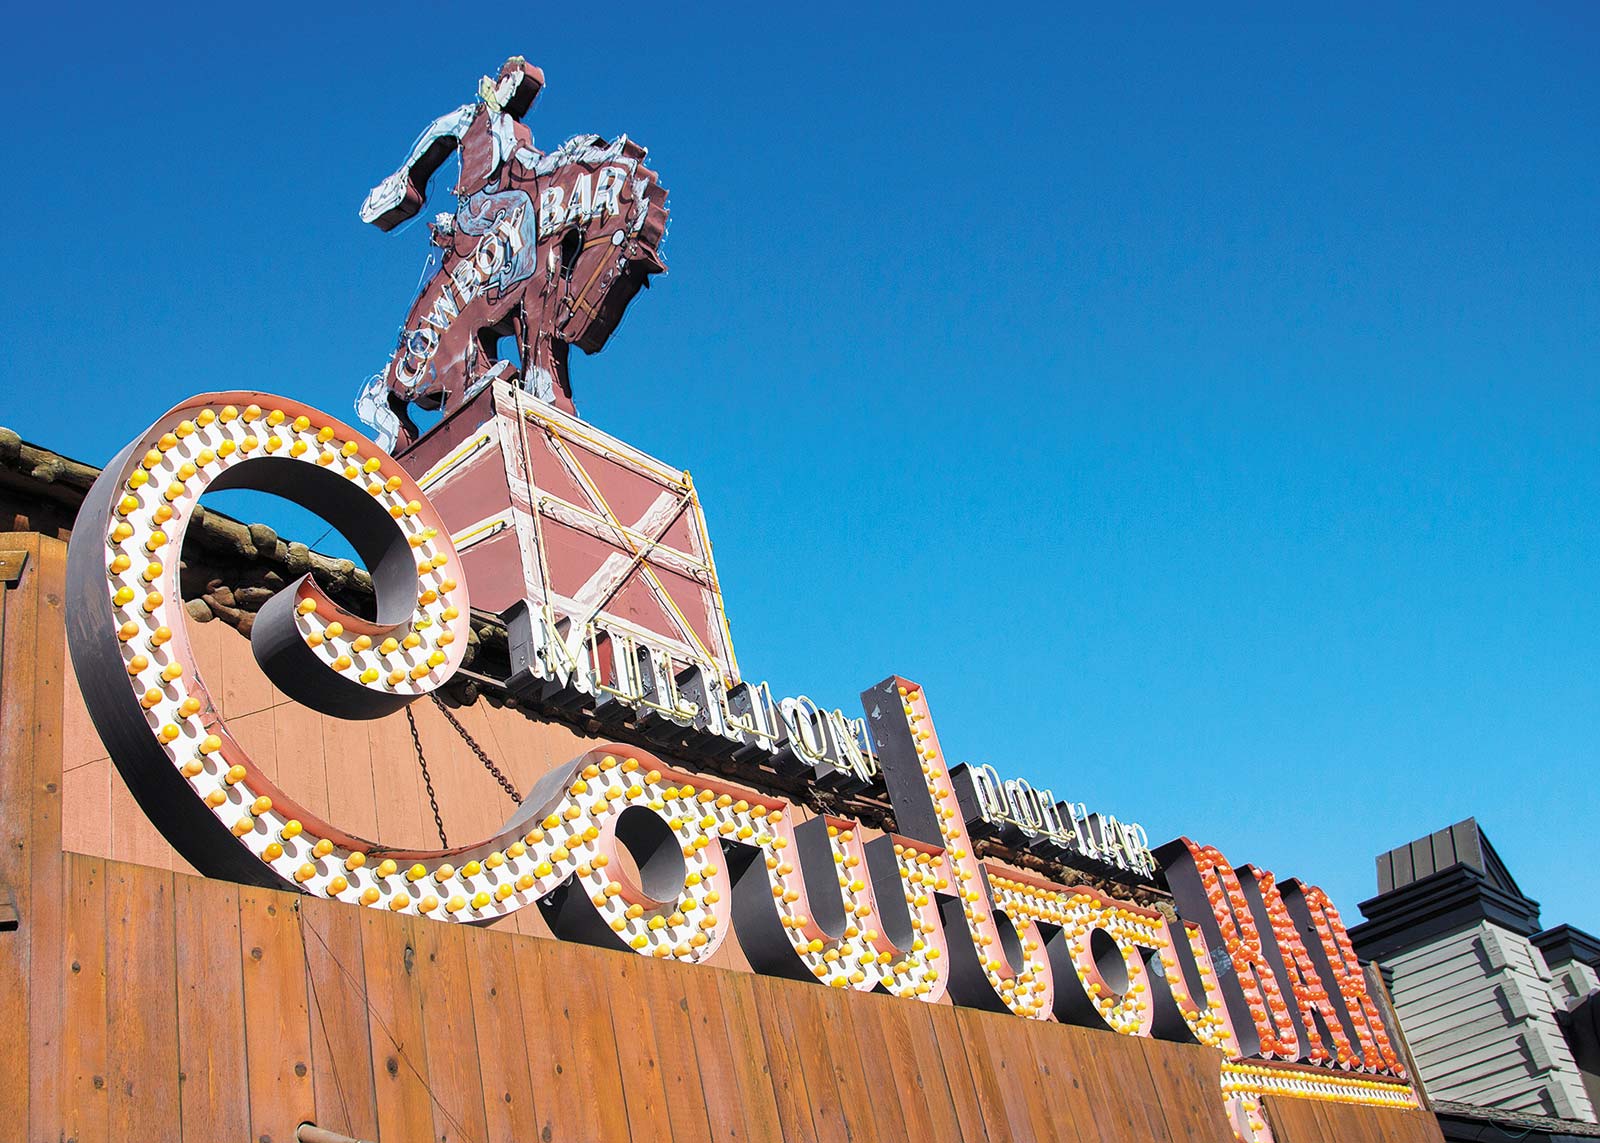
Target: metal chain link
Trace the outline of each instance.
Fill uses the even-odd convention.
[[[409,704],[404,708],[414,746],[417,760],[421,771],[442,848],[449,848],[445,829],[442,819],[414,717]]]
[[[488,756],[483,749],[443,702],[436,693],[429,696],[451,725],[463,739],[485,768],[495,779],[515,805],[521,806],[523,798],[509,779]]]

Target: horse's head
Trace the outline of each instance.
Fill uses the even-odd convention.
[[[667,269],[659,251],[667,225],[666,191],[644,161],[647,151],[624,136],[609,145],[597,136],[579,136],[543,158],[535,168],[538,191],[538,238],[541,263],[555,284],[552,336],[587,353],[598,352],[617,326],[628,303],[651,276]]]
[[[438,119],[414,148],[409,163],[372,193],[377,196],[389,185],[426,188],[427,176],[457,144],[462,150],[462,179],[455,213],[438,215],[432,237],[442,251],[437,269],[411,307],[397,347],[386,368],[365,389],[358,409],[387,445],[408,446],[418,435],[406,409],[414,403],[425,409],[456,409],[495,380],[508,380],[568,411],[573,411],[567,362],[570,345],[592,354],[603,347],[629,303],[651,275],[666,270],[659,250],[667,225],[666,191],[644,163],[646,151],[625,136],[609,143],[597,136],[577,136],[546,155],[533,150],[518,117],[489,98]],[[370,198],[362,214],[380,225],[389,219]],[[414,193],[402,205],[414,213],[422,200]]]

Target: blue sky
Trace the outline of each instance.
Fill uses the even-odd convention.
[[[1185,832],[1245,861],[1323,884],[1353,923],[1377,852],[1475,813],[1549,923],[1600,929],[1593,879],[1600,688],[1600,24],[1591,6],[1374,6],[1335,23],[1246,8],[1201,19],[1147,5],[1132,19],[1049,7],[915,6],[893,13],[814,5],[583,10],[568,7],[221,10],[215,6],[19,11],[1,89],[14,133],[1,195],[10,253],[0,264],[0,422],[41,443],[99,463],[168,405],[194,392],[237,386],[291,394],[346,416],[357,385],[387,359],[426,251],[421,229],[386,235],[357,221],[356,206],[429,120],[472,96],[477,77],[516,52],[545,68],[550,83],[529,121],[541,147],[583,131],[638,138],[671,191],[670,274],[638,302],[604,354],[573,362],[577,402],[587,419],[692,472],[705,503],[742,667],[782,691],[841,705],[892,671],[924,683],[948,751],[1143,822],[1157,840]]]

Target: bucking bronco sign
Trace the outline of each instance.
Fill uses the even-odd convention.
[[[1046,831],[1025,814],[1005,828],[1036,838],[1056,863],[1025,870],[980,856],[975,831],[991,826],[967,768],[946,759],[923,688],[896,675],[864,690],[856,714],[783,698],[738,676],[699,500],[689,478],[575,418],[566,373],[566,346],[600,347],[636,289],[659,270],[665,194],[633,143],[581,137],[543,155],[522,123],[544,79],[519,56],[481,84],[479,98],[432,123],[399,169],[369,194],[361,217],[388,230],[421,209],[429,177],[454,147],[463,153],[457,209],[431,226],[444,258],[411,310],[398,348],[361,403],[380,441],[293,399],[248,392],[199,394],[160,416],[102,470],[73,529],[68,563],[71,655],[94,726],[135,798],[171,842],[201,873],[448,923],[487,923],[523,908],[539,909],[557,936],[692,964],[734,938],[756,971],[850,989],[1210,1046],[1224,1054],[1222,1094],[1241,1140],[1270,1140],[1258,1098],[1270,1091],[1406,1108],[1417,1101],[1337,911],[1319,889],[1242,865],[1183,837],[1150,850],[1136,833],[1101,830],[1096,847],[1072,844],[1077,817],[1053,815]],[[509,630],[511,674],[491,684],[618,735],[547,774],[492,835],[442,850],[399,850],[320,817],[265,773],[228,727],[188,639],[179,575],[183,537],[205,491],[258,488],[310,505],[344,533],[371,572],[377,603],[370,616],[348,612],[306,575],[285,586],[259,612],[250,637],[260,667],[292,700],[338,719],[377,719],[436,691],[458,673],[474,609]],[[828,814],[804,820],[780,788],[864,791],[892,806],[896,831],[867,839],[859,822]],[[1089,852],[1123,883],[1163,889],[1177,910],[1134,904],[1080,883],[1067,858]],[[419,437],[407,404],[445,408],[446,419]],[[516,337],[517,360],[496,356],[500,336]],[[643,748],[670,739],[689,761]]]
[[[566,412],[574,412],[567,366],[570,345],[592,354],[604,346],[630,300],[664,266],[658,249],[667,225],[666,192],[644,163],[646,151],[623,135],[610,143],[595,135],[573,137],[550,154],[535,150],[530,130],[523,122],[544,84],[543,71],[514,56],[500,70],[498,79],[483,78],[477,99],[435,120],[422,132],[402,166],[373,189],[361,207],[361,219],[388,231],[416,215],[425,203],[431,178],[452,151],[460,151],[460,181],[455,189],[456,210],[438,214],[430,230],[442,256],[406,318],[398,345],[385,369],[371,380],[358,401],[358,412],[384,446],[404,451],[419,435],[406,407],[455,409],[496,380],[510,381]],[[514,359],[500,355],[507,339],[516,347]]]

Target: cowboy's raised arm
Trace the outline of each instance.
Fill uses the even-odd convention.
[[[416,140],[404,164],[370,191],[360,209],[361,219],[387,232],[416,214],[426,200],[428,182],[438,168],[463,140],[481,104],[488,107],[495,119],[507,123],[507,137],[515,134],[509,130],[509,120],[519,120],[526,114],[544,84],[543,72],[518,55],[506,61],[495,80],[481,79],[478,100],[464,105],[432,122]],[[500,133],[492,133],[495,153],[489,164],[496,166],[508,157],[515,139],[499,139]]]
[[[402,166],[369,191],[360,209],[361,219],[387,232],[416,214],[426,200],[428,182],[439,167],[456,148],[472,121],[478,104],[468,103],[433,121],[419,136]]]

